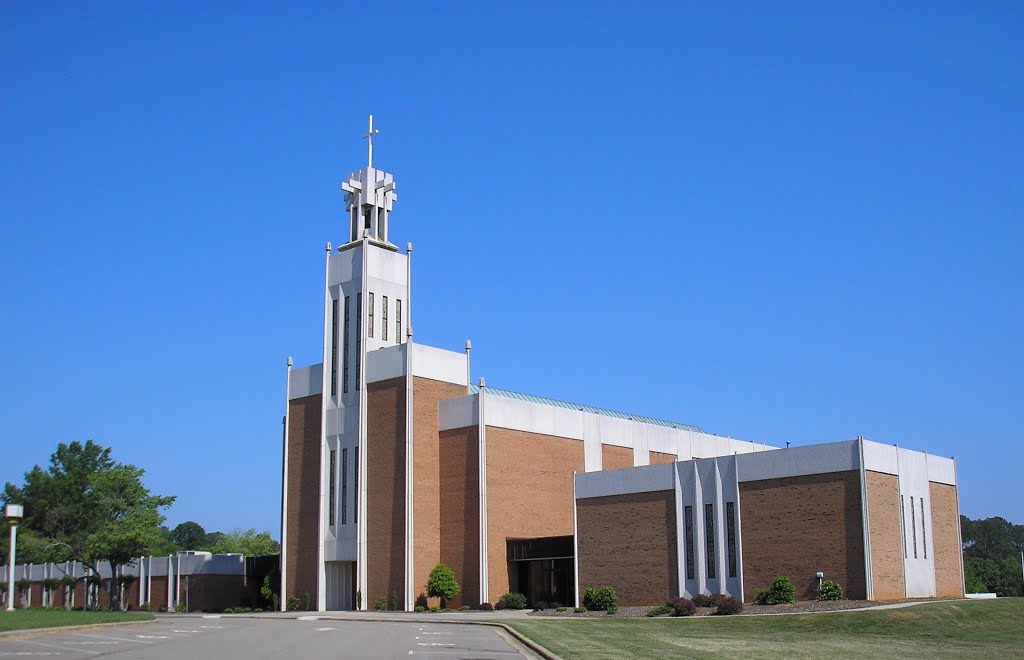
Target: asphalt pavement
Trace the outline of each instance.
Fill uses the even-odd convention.
[[[337,620],[254,618],[183,618],[162,618],[156,622],[142,625],[116,626],[70,631],[34,632],[21,636],[0,639],[0,659],[11,657],[47,657],[76,660],[101,657],[158,659],[165,658],[349,658],[425,660],[454,660],[460,658],[507,660],[536,657],[503,631],[487,626],[422,622],[341,621]]]

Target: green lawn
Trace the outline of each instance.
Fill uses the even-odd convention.
[[[516,621],[506,623],[566,660],[577,658],[629,658],[706,657],[721,655],[749,658],[834,657],[874,657],[903,658],[1024,657],[1024,598],[984,601],[963,601],[925,604],[903,609],[799,615],[637,619],[599,619]]]
[[[12,612],[0,610],[0,631],[80,625],[148,620],[155,619],[152,614],[144,612],[92,612],[40,609],[18,609]]]

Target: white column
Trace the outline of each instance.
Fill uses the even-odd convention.
[[[285,408],[283,423],[283,443],[281,509],[281,525],[280,529],[281,549],[279,560],[280,586],[280,611],[286,611],[287,595],[287,552],[288,480],[289,407],[290,397],[290,375],[293,363],[293,359],[289,356],[286,361],[286,385]]]
[[[405,510],[406,514],[405,537],[405,584],[404,609],[411,612],[415,606],[415,601],[414,524],[414,455],[414,413],[413,409],[414,399],[413,339],[411,326],[409,326],[405,347],[406,398],[405,435]]]
[[[8,602],[7,611],[14,611],[15,572],[16,552],[16,536],[17,524],[10,524],[10,550],[8,560]]]
[[[173,557],[169,555],[167,559],[167,607],[169,611],[173,611],[174,607],[174,602],[173,598],[174,594],[174,582]]]
[[[573,472],[573,553],[574,575],[574,607],[580,607],[579,580],[578,534],[577,504],[576,489],[576,478],[577,474],[575,470]]]
[[[482,376],[479,380],[478,403],[478,476],[479,500],[479,523],[480,571],[480,602],[490,602],[489,595],[488,529],[487,506],[487,471],[486,448],[486,417],[485,410],[486,388],[485,380]]]
[[[322,369],[320,423],[319,495],[318,499],[317,524],[318,533],[316,558],[317,570],[317,600],[316,607],[318,611],[326,611],[326,573],[324,561],[324,549],[325,529],[327,525],[325,501],[329,495],[327,461],[328,453],[326,432],[327,404],[331,397],[330,391],[331,347],[331,302],[332,298],[329,283],[329,270],[331,251],[331,245],[328,241],[325,246],[325,257],[323,313]],[[366,370],[364,361],[362,370]]]

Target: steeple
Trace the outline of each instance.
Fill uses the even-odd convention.
[[[349,217],[349,244],[360,240],[364,232],[368,232],[369,239],[382,247],[393,250],[399,249],[388,240],[389,216],[394,202],[397,198],[395,191],[395,183],[391,174],[373,167],[373,138],[380,133],[373,128],[373,116],[369,115],[369,131],[362,136],[368,143],[368,163],[366,167],[349,174],[339,187],[345,192],[345,202]]]

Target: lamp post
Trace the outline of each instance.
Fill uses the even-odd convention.
[[[23,505],[5,504],[4,514],[10,526],[10,547],[8,561],[8,585],[7,589],[8,597],[8,602],[7,611],[14,611],[15,573],[16,549],[16,533],[17,525],[24,516]]]

